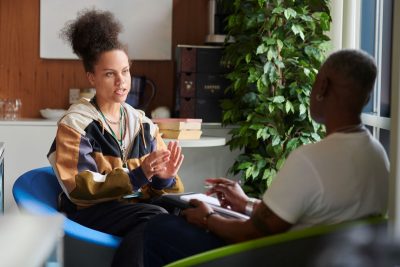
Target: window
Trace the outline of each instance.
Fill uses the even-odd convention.
[[[388,154],[389,153],[390,107],[391,70],[392,19],[393,0],[364,0],[361,2],[360,29],[360,48],[372,55],[375,59],[378,66],[378,75],[376,80],[375,87],[370,99],[369,103],[365,106],[362,117],[364,123],[370,126],[373,134],[384,146]]]

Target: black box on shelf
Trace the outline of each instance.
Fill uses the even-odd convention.
[[[222,118],[222,110],[219,103],[226,97],[224,91],[229,85],[229,81],[224,77],[228,71],[226,67],[222,64],[223,48],[215,46],[194,46],[178,45],[176,54],[177,74],[177,93],[175,110],[180,117],[202,118],[204,122],[221,122]]]

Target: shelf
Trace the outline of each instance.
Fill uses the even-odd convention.
[[[186,140],[168,139],[163,139],[166,144],[171,141],[178,141],[180,145],[182,148],[189,147],[209,147],[224,146],[226,143],[226,139],[223,137],[219,137],[203,136],[199,139],[193,140],[194,139]]]

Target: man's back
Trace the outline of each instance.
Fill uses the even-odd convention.
[[[264,203],[280,217],[294,225],[292,229],[298,229],[317,224],[330,224],[377,214],[385,213],[387,206],[387,199],[389,164],[386,153],[381,145],[366,130],[353,133],[333,133],[320,142],[304,146],[293,152],[264,196]]]

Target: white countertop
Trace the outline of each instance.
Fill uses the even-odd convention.
[[[57,126],[57,120],[53,120],[36,118],[21,118],[23,119],[13,120],[8,120],[0,119],[0,125],[13,126]]]
[[[165,143],[167,143],[171,141],[171,140],[178,141],[181,147],[207,147],[222,146],[226,144],[226,139],[223,137],[221,137],[201,136],[201,138],[199,139],[186,139],[181,140],[171,139],[164,139]]]

